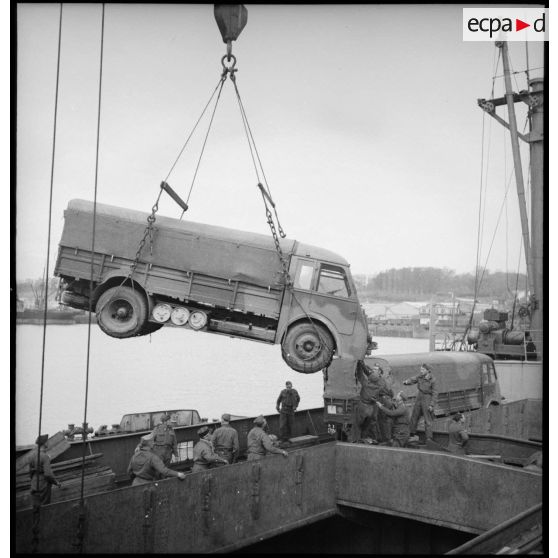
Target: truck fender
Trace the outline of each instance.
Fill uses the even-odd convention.
[[[111,271],[103,276],[102,280],[98,282],[93,292],[93,302],[95,303],[104,291],[111,287],[120,285],[127,278],[130,268],[124,267]],[[146,294],[149,306],[148,310],[151,312],[152,298],[148,296],[143,282],[141,278],[135,277],[132,280],[134,284],[141,287]]]
[[[319,323],[328,329],[335,341],[336,349],[340,347],[340,340],[338,332],[330,320],[322,316],[311,313],[306,314],[302,312],[300,312],[288,318],[289,320],[278,334],[277,338],[280,345],[281,344],[287,331],[294,323],[304,321],[309,321],[308,318],[315,322]]]

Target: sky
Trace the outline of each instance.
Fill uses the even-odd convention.
[[[288,237],[337,252],[350,262],[353,273],[374,274],[390,268],[426,266],[449,268],[461,274],[476,268],[479,202],[482,198],[483,232],[479,261],[493,271],[525,271],[520,252],[521,233],[515,183],[509,181],[513,166],[508,132],[477,106],[477,99],[503,96],[503,78],[500,64],[496,70],[497,50],[493,43],[462,41],[462,5],[323,5],[248,5],[248,23],[231,50],[237,58],[237,84],[279,217]],[[225,49],[210,4],[109,4],[105,7],[97,191],[97,202],[150,212],[164,179],[219,81]],[[54,174],[49,274],[54,267],[65,207],[72,198],[94,199],[101,36],[101,4],[64,4],[54,166],[52,170],[59,4],[19,4],[17,8],[16,279],[41,277],[46,264],[51,170]],[[184,219],[270,234],[232,82],[226,80]],[[207,114],[167,181],[185,200],[188,196],[208,122]],[[526,43],[509,43],[515,90],[526,89]],[[531,77],[542,75],[542,43],[528,43]],[[182,210],[165,195],[159,205],[159,214],[178,218]],[[523,129],[526,112],[518,105],[518,125]]]

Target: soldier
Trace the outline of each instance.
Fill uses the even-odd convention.
[[[231,419],[230,414],[226,413],[222,415],[222,421],[221,426],[216,429],[213,434],[212,439],[216,454],[225,459],[226,459],[229,464],[236,462],[239,450],[239,441],[237,431],[229,424]]]
[[[202,426],[197,432],[200,439],[194,447],[193,452],[194,465],[191,472],[197,472],[206,470],[213,466],[217,466],[221,464],[228,464],[228,461],[215,453],[211,439],[211,431],[208,426]]]
[[[168,422],[171,418],[168,413],[164,413],[161,417],[161,423],[154,428],[152,432],[154,439],[154,443],[153,452],[160,457],[166,467],[170,464],[172,456],[178,457],[176,436],[173,427]]]
[[[128,473],[133,480],[132,486],[135,486],[152,482],[165,477],[177,477],[181,480],[184,480],[185,474],[167,468],[157,454],[153,451],[154,445],[154,435],[151,433],[141,438],[139,450],[135,452],[130,461],[128,468]]]
[[[402,383],[405,385],[417,384],[418,390],[417,396],[412,413],[410,425],[411,436],[415,436],[418,421],[421,415],[424,417],[426,439],[431,441],[433,436],[432,432],[433,414],[437,401],[437,388],[436,379],[433,377],[431,367],[427,364],[422,364],[418,375],[409,378]]]
[[[50,458],[46,452],[46,445],[48,438],[48,434],[38,435],[36,441],[37,447],[30,451],[24,458],[21,463],[21,467],[29,464],[31,498],[33,507],[36,508],[42,505],[49,504],[51,500],[51,486],[54,484],[62,489],[62,484],[57,480],[52,471]]]
[[[276,403],[276,409],[280,414],[280,431],[279,436],[281,442],[287,442],[291,436],[294,422],[294,414],[300,402],[300,397],[296,389],[293,389],[291,381],[286,381],[286,388],[281,391]]]
[[[466,429],[465,422],[466,422],[465,417],[462,413],[456,413],[452,418],[452,420],[448,428],[449,439],[448,444],[448,450],[454,453],[462,455],[466,454],[466,446],[469,440],[469,436]]]
[[[375,403],[381,396],[390,395],[385,381],[381,377],[378,370],[371,369],[365,365],[363,361],[358,361],[356,371],[356,377],[361,386],[360,397],[357,408],[357,424],[361,434],[355,438],[366,438],[370,437],[372,442],[377,444],[380,438],[380,434],[378,424],[378,408]]]
[[[410,434],[409,427],[409,412],[405,404],[407,397],[400,391],[393,400],[394,408],[391,409],[378,402],[378,407],[381,413],[382,414],[390,417],[393,421],[391,436],[391,446],[405,447],[409,439]]]
[[[254,427],[249,432],[247,438],[247,461],[262,459],[267,453],[278,453],[287,458],[288,454],[285,450],[275,447],[270,437],[265,431],[267,424],[267,420],[261,415],[254,419]]]
[[[382,404],[386,409],[394,409],[393,395],[393,391],[388,383],[388,379],[380,365],[376,363],[372,366],[372,371],[380,377],[380,382],[382,386],[380,390],[378,402]],[[391,445],[393,422],[393,417],[385,413],[378,413],[378,430],[381,442],[383,444]]]

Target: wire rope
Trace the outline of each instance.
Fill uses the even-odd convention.
[[[224,81],[222,76],[221,77],[205,106],[190,133],[184,143],[178,155],[175,160],[171,166],[169,171],[164,180],[166,182],[167,182],[172,172],[177,164],[189,142],[199,123],[203,117],[212,100],[221,84],[221,89]]]
[[[253,135],[241,97],[236,83],[236,79],[233,79],[233,82],[237,99],[249,145],[251,154],[257,177],[259,183],[261,182],[258,171],[254,155],[255,154],[263,179],[264,184],[270,199],[272,198],[271,190],[270,189],[256,144]],[[280,223],[275,204],[272,204],[275,215],[280,236],[284,239],[286,235],[284,232]],[[264,198],[264,204],[265,202],[265,196]],[[253,152],[252,149],[252,144],[253,146]]]
[[[88,427],[87,420],[90,367],[91,343],[92,307],[93,298],[95,242],[96,230],[96,218],[98,183],[100,136],[102,97],[103,60],[104,48],[105,3],[102,3],[99,74],[97,118],[94,186],[92,232],[91,247],[90,274],[90,285],[89,308],[87,341],[86,360],[85,390],[84,395],[84,411],[82,427],[82,456],[79,511],[78,516],[78,525],[76,541],[75,545],[81,554],[83,551],[84,525],[85,516],[84,501],[85,469],[85,462],[87,446],[87,431]]]
[[[213,109],[210,120],[198,160],[191,184],[186,201],[186,205],[187,205],[191,195],[198,172],[205,149],[206,145],[213,122],[216,111],[220,98],[225,80],[222,76],[220,84],[219,92]],[[181,217],[183,216],[185,211],[183,210]]]
[[[41,435],[44,393],[45,359],[46,347],[46,332],[48,300],[48,291],[50,260],[50,249],[52,222],[52,207],[54,184],[54,173],[58,111],[60,70],[61,45],[63,10],[63,3],[60,4],[58,37],[54,111],[53,132],[49,197],[47,244],[46,266],[44,296],[43,327],[42,339],[41,368],[39,407],[38,437]],[[34,506],[33,537],[32,544],[33,552],[36,552],[39,541],[38,533],[39,529],[40,513],[40,505]],[[40,463],[40,450],[37,444],[36,485],[37,491],[39,491]]]

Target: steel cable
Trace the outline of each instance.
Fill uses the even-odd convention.
[[[53,138],[51,162],[48,221],[46,265],[44,296],[43,323],[40,390],[39,407],[38,438],[41,434],[42,426],[42,417],[44,393],[45,359],[46,347],[46,334],[48,299],[48,291],[50,260],[50,250],[52,219],[52,205],[54,185],[54,171],[56,147],[56,140],[59,94],[61,43],[63,8],[62,2],[60,5],[58,39],[57,54],[57,63],[55,89],[54,117],[53,128]],[[33,505],[33,530],[32,549],[33,553],[37,552],[39,541],[40,511],[41,503],[37,506]],[[40,449],[37,444],[36,485],[36,489],[39,493],[40,461]]]
[[[194,185],[201,162],[202,157],[204,153],[206,145],[212,125],[222,91],[224,83],[226,79],[226,74],[221,78],[220,83],[219,92],[216,100],[204,140],[193,177],[186,201],[186,205],[188,204]],[[185,214],[183,210],[181,217]]]
[[[84,495],[85,471],[85,461],[87,446],[87,431],[88,427],[87,420],[88,398],[90,367],[91,341],[92,309],[92,298],[94,279],[94,258],[95,252],[96,218],[98,183],[100,132],[102,97],[103,58],[104,46],[105,3],[102,4],[101,23],[100,56],[99,73],[96,143],[94,187],[93,214],[91,248],[90,275],[90,291],[86,359],[86,368],[84,402],[84,411],[82,427],[82,459],[81,472],[80,499],[78,517],[78,525],[75,546],[81,554],[83,551],[84,527],[85,516]]]
[[[259,154],[246,113],[234,76],[230,76],[234,85],[235,91],[247,137],[258,181],[261,182],[252,150],[252,146],[253,144],[255,154],[259,165],[267,192],[270,198],[272,198],[271,192]],[[285,239],[286,235],[280,223],[276,208],[277,207],[273,206],[274,211],[280,236]]]
[[[222,89],[222,87],[224,80],[222,76],[219,81],[209,99],[201,113],[199,117],[191,131],[184,143],[179,153],[171,167],[164,181],[167,182],[171,174],[182,155],[193,134],[206,111],[219,87],[220,84]]]

